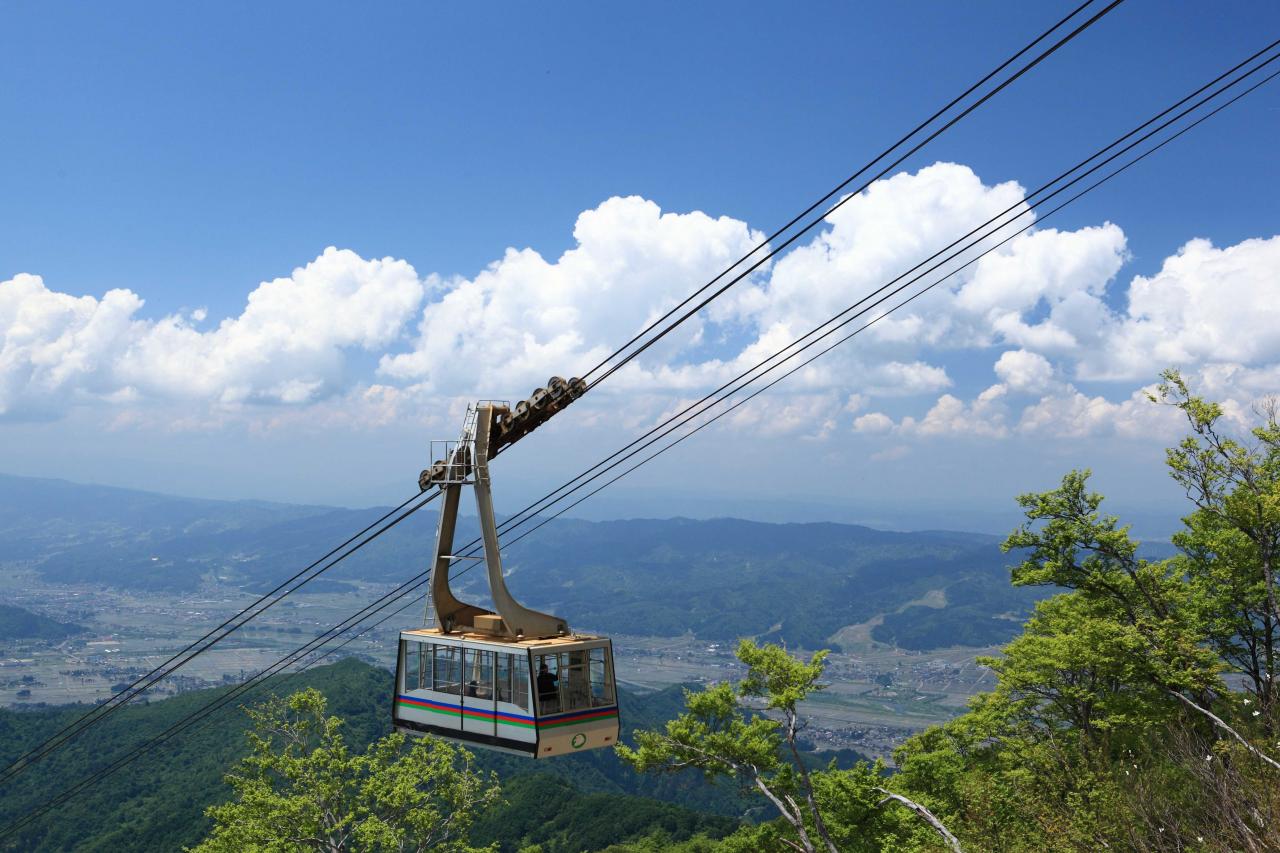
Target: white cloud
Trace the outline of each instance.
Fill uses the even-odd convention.
[[[848,396],[843,410],[848,413],[856,413],[865,407],[868,402],[868,396],[856,393]]]
[[[54,417],[76,402],[106,401],[119,407],[178,401],[185,422],[199,423],[202,407],[225,414],[255,403],[254,413],[274,423],[292,422],[293,412],[312,412],[320,422],[387,423],[441,411],[470,396],[523,396],[550,375],[584,370],[763,239],[742,220],[663,211],[651,200],[612,198],[577,217],[573,248],[550,260],[532,249],[511,249],[473,278],[420,277],[405,260],[366,260],[352,252],[330,248],[309,264],[253,290],[242,313],[202,332],[206,310],[147,320],[142,298],[128,289],[80,298],[50,290],[38,276],[20,275],[0,283],[0,417]],[[925,439],[966,434],[999,437],[1013,430],[1064,436],[1141,435],[1163,423],[1133,388],[1170,364],[1180,365],[1243,420],[1251,400],[1280,386],[1280,236],[1219,249],[1202,240],[1191,240],[1154,275],[1116,282],[1128,254],[1122,229],[1108,223],[1074,230],[1034,229],[1014,239],[725,420],[733,428],[764,434],[828,435],[848,412],[854,431]],[[765,267],[600,389],[611,427],[644,426],[750,367],[1007,207],[1024,212],[1017,183],[986,185],[966,166],[942,163],[879,182],[829,216],[824,226],[770,267]],[[914,288],[858,317],[801,357],[806,358],[879,316]],[[972,361],[990,359],[996,382],[982,392],[957,387],[957,377],[972,383]],[[377,372],[361,374],[350,357],[355,349],[378,357]]]
[[[67,399],[88,393],[117,393],[122,390],[110,378],[112,364],[135,327],[134,314],[142,307],[142,300],[129,290],[110,290],[99,300],[91,296],[75,297],[48,290],[40,276],[21,274],[0,283],[0,418],[40,418],[57,416]]]
[[[699,212],[685,214],[663,213],[655,203],[636,197],[611,199],[579,216],[573,232],[577,245],[552,262],[531,249],[511,250],[474,278],[438,282],[423,313],[412,351],[383,357],[379,370],[388,379],[418,382],[443,393],[523,394],[552,375],[585,370],[764,239],[741,222],[725,217],[716,219]],[[646,380],[669,383],[677,377],[662,370],[699,339],[703,321],[699,318],[640,360]]]
[[[204,319],[203,310],[146,321],[138,317],[144,301],[130,290],[111,290],[100,300],[50,291],[39,276],[21,275],[0,283],[0,416],[12,418],[54,416],[78,401],[97,399],[119,402],[147,400],[205,401],[225,405],[259,402],[294,404],[315,401],[353,383],[344,374],[346,349],[376,350],[393,342],[421,302],[424,288],[410,264],[392,259],[364,260],[351,251],[329,248],[311,263],[282,278],[262,283],[250,293],[243,313],[204,333],[193,325]]]
[[[1160,271],[1152,277],[1136,276],[1129,285],[1126,311],[1109,323],[1104,347],[1081,354],[1079,372],[1082,379],[1127,380],[1146,377],[1170,364],[1189,368],[1213,363],[1270,364],[1280,360],[1280,237],[1248,240],[1222,250],[1203,239],[1191,240],[1175,255],[1166,259]]]
[[[173,315],[149,325],[129,343],[116,368],[120,381],[149,395],[174,399],[211,399],[223,403],[261,402],[302,403],[336,392],[342,381],[345,348],[373,351],[394,341],[423,298],[423,286],[410,264],[395,259],[364,260],[352,251],[329,248],[315,260],[286,277],[261,283],[249,296],[245,310],[237,317],[224,320],[212,331],[200,332],[185,318]]]
[[[926,436],[951,435],[975,435],[999,438],[1008,434],[1005,424],[1005,411],[1001,398],[1004,393],[1003,387],[997,385],[985,391],[969,404],[950,394],[943,394],[921,420],[906,416],[900,424],[898,429],[905,433]]]
[[[994,370],[1001,380],[1010,390],[1018,392],[1040,392],[1049,387],[1053,379],[1053,368],[1049,361],[1041,355],[1023,350],[1011,350],[1002,353],[994,366]]]
[[[1153,437],[1170,441],[1184,430],[1184,421],[1174,410],[1153,404],[1147,397],[1150,387],[1134,391],[1129,397],[1118,402],[1112,402],[1099,395],[1087,396],[1070,385],[1059,393],[1045,397],[1024,410],[1017,427],[1019,432],[1062,438],[1080,438],[1103,435],[1112,435],[1130,438]]]
[[[954,306],[972,326],[975,341],[1005,342],[1053,353],[1067,351],[1086,345],[1100,331],[1097,321],[1107,313],[1102,300],[1106,287],[1126,259],[1125,238],[1119,227],[1110,224],[1068,232],[1045,228],[1020,235],[1000,250],[979,260],[972,278],[957,289]],[[1032,319],[1039,312],[1046,316]]]
[[[870,383],[867,387],[870,394],[877,396],[910,396],[938,391],[943,388],[950,387],[952,383],[944,368],[931,365],[918,361],[907,363],[893,361],[874,367],[867,371]]]
[[[853,423],[854,430],[861,433],[885,433],[891,431],[894,427],[894,421],[887,415],[880,412],[873,412],[856,418]]]
[[[1018,203],[1023,190],[1013,182],[987,187],[968,167],[941,162],[914,173],[902,173],[875,184],[827,217],[827,228],[776,262],[771,274],[731,296],[734,317],[783,342],[794,339],[849,308],[849,324],[826,340],[821,347],[863,327],[908,293],[875,305],[888,291],[866,298],[896,277],[899,285],[911,279],[902,275],[985,220]],[[942,290],[912,308],[879,321],[860,334],[857,345],[838,349],[824,360],[835,377],[864,372],[866,367],[896,360],[910,363],[920,345],[947,339],[948,325],[937,321],[935,308]],[[965,271],[959,281],[970,279],[973,271]]]
[[[797,435],[811,439],[824,439],[837,428],[837,415],[840,410],[838,399],[830,394],[792,394],[775,396],[761,395],[735,410],[721,421],[740,430],[748,429],[758,435],[769,437],[785,435]],[[721,410],[715,409],[711,416]]]

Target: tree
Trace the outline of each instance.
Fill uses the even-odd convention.
[[[901,812],[884,809],[891,804],[900,804],[924,820],[953,850],[960,850],[957,840],[927,808],[902,794],[883,788],[883,765],[861,763],[852,771],[812,770],[800,748],[799,733],[804,729],[798,706],[806,697],[826,686],[820,683],[827,651],[817,652],[806,662],[795,659],[779,646],[742,640],[736,654],[748,669],[746,678],[736,685],[726,682],[698,691],[686,691],[686,711],[666,724],[665,731],[636,731],[634,749],[621,744],[616,748],[620,757],[642,772],[672,772],[687,769],[700,770],[708,779],[727,778],[767,799],[781,822],[747,829],[723,842],[727,851],[781,846],[812,853],[821,847],[831,853],[841,850],[879,850],[888,837],[904,838],[918,835],[914,826],[905,827]]]
[[[1101,510],[1102,496],[1088,490],[1089,471],[1070,471],[1056,489],[1018,498],[1027,519],[1003,544],[1021,559],[1011,570],[1014,584],[1054,586],[1068,591],[1041,602],[1022,634],[986,663],[998,676],[995,690],[974,698],[967,714],[906,741],[895,753],[900,788],[929,802],[963,838],[985,849],[1280,850],[1280,770],[1275,729],[1276,576],[1280,537],[1280,437],[1274,405],[1259,408],[1262,422],[1244,440],[1225,436],[1222,408],[1192,395],[1178,374],[1170,370],[1151,399],[1179,408],[1187,417],[1191,434],[1167,453],[1171,475],[1183,486],[1194,507],[1174,541],[1181,553],[1169,560],[1145,561],[1127,527]]]
[[[343,739],[341,719],[326,715],[326,699],[315,689],[306,689],[284,699],[275,697],[248,712],[254,727],[248,734],[250,754],[226,777],[234,792],[233,801],[207,809],[215,825],[208,838],[193,850],[199,853],[252,850],[275,851],[440,851],[460,853],[477,850],[466,841],[476,811],[496,802],[500,793],[495,776],[484,777],[472,769],[470,754],[438,739],[418,739],[406,750],[404,734],[395,733],[373,742],[363,754],[353,754]]]
[[[1263,422],[1249,430],[1248,439],[1235,439],[1223,433],[1224,408],[1192,394],[1177,370],[1168,370],[1152,399],[1181,410],[1192,433],[1167,453],[1167,466],[1195,508],[1174,540],[1184,553],[1187,576],[1205,596],[1210,640],[1225,659],[1248,678],[1247,686],[1258,704],[1268,730],[1274,732],[1280,723],[1277,645],[1280,640],[1280,428],[1275,400],[1268,400],[1257,410]]]

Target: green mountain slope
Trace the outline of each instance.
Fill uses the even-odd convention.
[[[542,762],[477,751],[481,766],[497,771],[508,789],[507,805],[486,815],[482,823],[484,841],[499,841],[504,851],[516,851],[524,840],[543,842],[547,851],[590,850],[569,841],[587,839],[602,847],[663,828],[678,840],[700,832],[720,836],[732,830],[747,805],[732,792],[708,787],[699,778],[645,778],[625,767],[607,750]],[[171,851],[196,842],[208,828],[203,809],[229,795],[222,776],[243,753],[247,719],[233,704],[153,752],[149,752],[102,783],[92,786],[1,845],[0,849],[31,851]],[[152,704],[127,707],[18,776],[11,785],[0,788],[0,824],[8,824],[92,771],[159,733],[221,691],[197,691]],[[389,730],[390,674],[350,659],[274,682],[269,689],[281,695],[312,685],[328,696],[330,712],[346,719],[348,741],[360,747]],[[0,766],[6,764],[88,710],[84,705],[28,712],[0,711]],[[622,695],[623,713],[627,735],[638,725],[657,726],[680,706],[678,689],[646,696]],[[551,782],[524,779],[534,773],[552,777]],[[692,805],[714,810],[720,815],[690,809]],[[548,820],[531,821],[531,815],[544,815]]]
[[[0,640],[24,639],[56,640],[80,633],[85,629],[75,624],[60,622],[16,606],[0,604]]]
[[[897,533],[841,524],[769,524],[730,519],[703,521],[675,519],[663,521],[567,522],[553,532],[542,534],[508,557],[513,585],[527,591],[531,602],[574,617],[581,624],[622,633],[673,635],[690,630],[705,639],[729,640],[746,635],[764,635],[809,648],[829,645],[838,629],[895,610],[931,592],[942,590],[950,601],[964,590],[983,590],[991,612],[1026,612],[1037,595],[1009,587],[1005,560],[992,536],[943,532]]]
[[[960,643],[984,645],[1009,639],[1042,591],[1012,588],[995,536],[949,532],[891,532],[844,524],[770,524],[728,519],[702,521],[673,519],[602,522],[556,520],[504,554],[514,592],[533,606],[563,614],[573,625],[609,632],[650,635],[693,634],[720,641],[751,634],[807,647],[827,646],[840,628],[884,616],[873,637],[916,650]],[[0,554],[27,553],[47,580],[177,592],[193,590],[210,579],[260,593],[383,514],[381,509],[356,510],[200,501],[108,489],[112,511],[101,508],[94,487],[7,477],[0,482]],[[421,570],[434,535],[434,515],[423,510],[304,590],[341,590],[343,580],[400,581]],[[483,573],[473,570],[461,583],[467,596],[483,600]],[[474,537],[474,520],[464,519],[458,535],[462,544]],[[946,603],[940,608],[910,607],[926,594]]]

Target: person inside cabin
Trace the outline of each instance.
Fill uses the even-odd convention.
[[[544,712],[556,710],[558,695],[558,679],[556,675],[550,672],[545,661],[540,664],[536,682],[540,705]]]

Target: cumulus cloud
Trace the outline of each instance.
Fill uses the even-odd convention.
[[[862,433],[883,433],[891,431],[895,425],[891,417],[881,412],[872,412],[854,419],[853,426],[856,431]]]
[[[826,438],[834,432],[838,425],[838,414],[841,408],[836,397],[829,394],[793,394],[774,397],[763,395],[736,409],[724,419],[732,428],[749,429],[756,434],[768,437],[787,435],[796,435],[806,438],[818,440]]]
[[[1110,224],[1067,232],[1051,228],[1021,234],[999,251],[985,256],[975,265],[974,275],[957,289],[953,307],[960,318],[957,323],[967,324],[973,334],[971,341],[1013,344],[1052,353],[1068,351],[1089,344],[1098,332],[1098,320],[1107,314],[1103,299],[1106,287],[1126,259],[1125,238],[1120,228]]]
[[[119,289],[108,291],[100,300],[91,296],[75,297],[49,290],[40,276],[21,274],[0,283],[0,417],[51,417],[59,413],[66,399],[84,393],[118,394],[124,391],[111,377],[112,364],[136,326],[133,318],[143,301],[131,291]]]
[[[1166,259],[1156,276],[1135,276],[1127,290],[1127,309],[1106,325],[1105,346],[1081,354],[1079,372],[1082,379],[1129,380],[1146,376],[1170,364],[1189,366],[1219,363],[1247,364],[1272,363],[1280,359],[1280,236],[1267,239],[1252,239],[1224,249],[1215,248],[1208,240],[1198,239],[1186,243],[1175,255]]]
[[[1018,418],[1017,431],[1062,437],[1111,436],[1172,438],[1183,426],[1175,415],[1148,402],[1146,389],[1133,389],[1133,381],[1151,380],[1163,367],[1178,366],[1201,394],[1222,401],[1226,417],[1241,428],[1251,421],[1251,402],[1280,390],[1280,237],[1249,240],[1220,250],[1204,239],[1190,240],[1152,276],[1134,276],[1123,290],[1123,309],[1110,308],[1105,289],[1115,276],[1104,245],[1094,261],[1075,265],[1075,272],[1057,277],[1044,273],[1044,299],[1037,303],[1017,285],[997,287],[991,283],[1015,281],[1003,273],[990,280],[983,269],[958,294],[958,302],[984,308],[995,340],[1022,347],[1001,353],[993,369],[1008,393],[1034,395]],[[1081,381],[1121,391],[1117,394],[1080,391]],[[1000,309],[991,307],[997,300],[988,298],[997,289],[1012,295]],[[1106,240],[1115,259],[1124,251],[1121,236]],[[988,434],[999,425],[970,422],[975,432]],[[982,300],[968,295],[981,286]],[[1010,258],[1000,258],[994,266],[1002,267]]]
[[[553,261],[531,249],[511,250],[475,277],[437,281],[422,315],[411,351],[383,357],[378,371],[388,379],[416,382],[443,393],[507,392],[521,394],[555,374],[584,371],[764,239],[742,222],[727,217],[713,218],[701,212],[682,214],[663,212],[655,203],[636,197],[611,199],[579,216],[574,229],[575,246]],[[673,374],[668,370],[684,350],[702,341],[702,321],[700,317],[640,361],[646,380],[668,383]]]
[[[1153,275],[1117,278],[1129,255],[1123,230],[1112,222],[1073,230],[1034,227],[944,281],[950,263],[886,303],[876,304],[869,295],[1001,210],[1023,215],[998,238],[1031,220],[1016,182],[987,185],[965,165],[941,163],[879,182],[829,215],[823,226],[771,266],[766,265],[601,388],[614,426],[645,426],[758,363],[840,312],[850,321],[802,358],[852,333],[858,336],[722,422],[742,431],[827,436],[843,430],[920,441],[961,434],[998,438],[1015,431],[1066,436],[1147,434],[1162,423],[1136,387],[1170,364],[1182,367],[1234,413],[1280,384],[1280,236],[1218,248],[1203,240],[1190,240]],[[61,294],[33,274],[0,282],[0,417],[53,417],[77,402],[192,401],[224,413],[251,407],[282,423],[305,410],[328,422],[388,423],[478,396],[522,396],[551,375],[583,371],[760,242],[762,233],[731,217],[664,211],[652,200],[611,198],[576,218],[573,246],[556,258],[512,247],[473,277],[420,276],[405,260],[370,260],[333,247],[290,275],[259,284],[241,313],[207,329],[204,311],[147,319],[141,295],[117,289],[98,297]],[[940,285],[894,314],[885,311],[931,282]],[[356,369],[355,350],[373,354],[377,370]],[[974,382],[975,367],[990,366],[991,380]]]
[[[1151,388],[1138,389],[1125,399],[1113,402],[1100,395],[1089,396],[1068,385],[1061,393],[1045,397],[1024,410],[1017,427],[1019,432],[1062,438],[1081,438],[1090,436],[1113,435],[1131,438],[1142,437],[1158,437],[1168,440],[1179,434],[1185,422],[1174,410],[1153,404],[1147,396]]]
[[[1053,380],[1053,366],[1044,356],[1024,350],[1010,350],[1001,354],[994,366],[995,373],[1009,389],[1019,392],[1040,392],[1048,388]]]
[[[1008,431],[1004,423],[1005,410],[1001,400],[1005,390],[1000,386],[992,386],[968,404],[950,394],[942,395],[924,417],[918,420],[911,417],[904,418],[898,428],[903,432],[927,436],[946,435],[978,435],[992,437],[1003,437]]]
[[[229,405],[257,402],[296,404],[319,400],[351,384],[344,374],[346,349],[376,350],[393,342],[422,302],[424,286],[409,263],[392,259],[366,260],[349,251],[331,248],[287,277],[264,282],[250,293],[244,311],[207,332],[198,329],[204,312],[142,320],[143,299],[129,290],[111,290],[99,300],[91,296],[75,297],[49,290],[39,276],[21,275],[0,283],[0,415],[11,418],[53,416],[78,401],[197,400]]]

